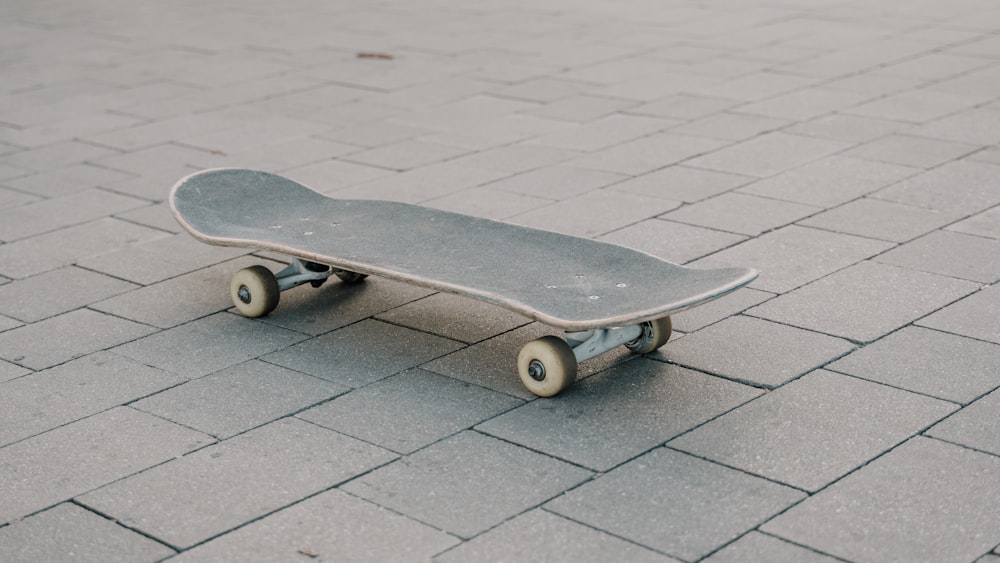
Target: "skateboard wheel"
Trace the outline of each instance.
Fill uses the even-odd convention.
[[[640,337],[626,344],[630,351],[637,354],[646,354],[651,353],[664,345],[670,338],[672,331],[672,324],[670,316],[646,322],[641,324],[643,330]]]
[[[266,315],[275,309],[279,301],[280,291],[276,277],[268,268],[260,265],[255,265],[237,272],[232,279],[230,288],[232,300],[237,310],[243,315],[250,318],[254,318]]]
[[[521,381],[530,392],[541,397],[552,397],[569,387],[575,381],[577,370],[577,361],[571,348],[566,342],[554,336],[545,336],[528,343],[521,349],[518,358],[518,370]]]
[[[362,281],[369,276],[367,275],[348,271],[335,269],[334,272],[337,277],[341,279],[343,283],[350,284],[354,284],[358,283]]]

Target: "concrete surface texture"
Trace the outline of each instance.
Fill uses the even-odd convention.
[[[466,2],[457,0],[267,1],[6,0],[0,4],[0,561],[84,561],[1000,561],[1000,6],[993,0],[631,0]],[[556,399],[535,399],[517,381],[513,362],[522,343],[554,330],[487,305],[378,279],[289,290],[272,316],[250,321],[230,311],[228,277],[254,262],[279,269],[283,256],[202,245],[180,230],[164,203],[172,183],[192,171],[226,165],[278,172],[332,195],[404,201],[609,241],[698,267],[751,266],[763,272],[751,286],[710,305],[675,316],[675,341],[645,358],[621,350],[583,364],[578,384]]]

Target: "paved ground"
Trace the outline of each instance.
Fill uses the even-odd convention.
[[[4,0],[0,10],[0,561],[404,560],[731,561],[1000,561],[1000,164],[1000,9],[994,0],[559,1],[470,3],[457,0],[154,2],[126,0]],[[683,264],[756,266],[763,273],[751,288],[676,318],[677,339],[649,358],[619,353],[583,365],[584,380],[558,399],[534,400],[518,384],[512,361],[520,344],[550,330],[504,311],[384,281],[289,291],[274,315],[254,322],[231,313],[226,290],[231,273],[254,262],[280,268],[279,257],[208,247],[180,232],[163,203],[172,182],[195,169],[241,165],[277,171],[333,194],[415,202],[634,246]]]

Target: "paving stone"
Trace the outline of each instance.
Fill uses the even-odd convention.
[[[468,151],[480,151],[504,146],[570,127],[564,122],[527,115],[518,114],[501,117],[477,124],[475,128],[453,130],[422,136],[418,140],[464,149]]]
[[[257,145],[232,153],[226,153],[225,160],[227,167],[242,167],[260,170],[279,171],[341,157],[364,150],[361,146],[334,142],[314,137],[299,136],[278,142],[270,139],[266,145]]]
[[[927,438],[917,437],[762,526],[764,531],[848,560],[971,561],[997,545],[1000,515],[992,509],[999,501],[997,488],[987,485],[1000,479],[1000,459]]]
[[[668,96],[682,93],[699,94],[720,97],[730,97],[716,91],[714,87],[719,84],[720,78],[703,74],[670,71],[651,74],[627,80],[589,92],[596,95],[632,100],[642,102],[650,102]]]
[[[0,186],[0,210],[6,211],[12,208],[28,205],[41,200],[41,198],[22,192]]]
[[[644,174],[707,153],[724,146],[725,142],[713,139],[668,133],[655,134],[620,144],[580,158],[577,162],[579,166],[634,176]]]
[[[998,415],[1000,411],[1000,388],[972,403],[950,417],[931,428],[926,434],[930,436],[1000,456],[1000,440],[994,430],[999,422]]]
[[[464,538],[470,538],[586,480],[591,474],[585,470],[499,440],[473,432],[464,432],[419,451],[399,461],[362,476],[340,487],[345,491]]]
[[[661,448],[634,460],[548,503],[545,508],[563,516],[684,560],[695,560],[709,554],[719,546],[737,538],[803,498],[801,492],[671,450]]]
[[[870,142],[844,153],[847,156],[872,160],[913,167],[931,169],[974,152],[978,148],[972,145],[905,135],[890,135]]]
[[[136,533],[71,503],[65,503],[0,529],[0,557],[7,561],[100,561],[125,563],[158,561],[175,553],[164,545]]]
[[[86,309],[80,309],[0,333],[0,358],[35,370],[47,368],[82,356],[140,338],[155,331],[150,327]]]
[[[403,454],[408,454],[517,406],[523,402],[506,395],[419,369],[414,369],[377,382],[296,415],[314,423]]]
[[[368,147],[375,147],[411,139],[430,133],[431,130],[422,128],[412,127],[387,121],[380,121],[361,125],[352,125],[341,127],[322,133],[321,137],[349,145],[356,145]]]
[[[0,388],[0,446],[15,442],[179,384],[184,379],[106,352],[98,352],[53,368],[33,373],[4,383]]]
[[[838,560],[820,553],[782,540],[769,535],[753,531],[704,560],[707,563],[833,563]]]
[[[966,161],[960,161],[947,164],[938,168],[913,177],[873,193],[872,197],[964,215],[970,215],[989,208],[1000,203],[1000,193],[995,189],[994,180],[1000,168],[991,164]]]
[[[849,342],[839,339],[753,318],[739,316],[730,318],[693,333],[662,349],[658,353],[672,362],[740,381],[745,381],[768,388],[775,388],[851,351],[853,347]]]
[[[394,172],[390,170],[338,160],[324,160],[319,162],[309,164],[286,170],[282,174],[295,181],[327,194],[380,178],[393,176]]]
[[[753,236],[778,228],[819,212],[819,208],[795,203],[730,192],[683,207],[661,217],[665,219],[741,234]]]
[[[865,160],[832,156],[742,187],[737,192],[773,198],[826,208],[845,203],[918,173],[918,169]]]
[[[829,365],[828,369],[955,402],[967,404],[1000,384],[1000,376],[996,372],[995,366],[1000,364],[1000,349],[997,345],[918,327],[907,327],[869,345]]]
[[[31,373],[31,371],[23,367],[1,360],[0,361],[0,383],[12,380]]]
[[[150,205],[119,213],[114,214],[114,217],[123,220],[127,222],[160,230],[169,233],[178,233],[182,232],[182,228],[174,218],[169,208],[169,204],[164,202]]]
[[[588,238],[607,233],[666,212],[677,207],[679,203],[674,201],[615,192],[603,189],[589,192],[573,198],[561,201],[509,219],[516,224]]]
[[[0,461],[6,469],[0,476],[0,484],[5,492],[5,501],[0,507],[0,522],[10,522],[155,465],[204,446],[212,441],[208,436],[126,407],[118,407],[0,449]]]
[[[561,200],[571,198],[621,181],[627,177],[619,174],[568,166],[552,166],[504,178],[486,185],[487,189],[504,191],[553,200]]]
[[[350,387],[360,387],[445,355],[462,347],[458,342],[374,320],[366,320],[265,356],[266,361]]]
[[[1000,317],[1000,285],[995,285],[977,292],[919,321],[919,325],[1000,344],[1000,328],[994,320]]]
[[[227,313],[219,313],[147,337],[115,348],[114,352],[148,365],[163,369],[190,379],[204,376],[287,347],[306,338],[304,335]]]
[[[258,257],[247,256],[196,271],[111,297],[91,305],[93,309],[161,328],[170,328],[233,307],[229,292],[229,280],[238,270],[263,262]],[[283,264],[269,263],[269,267],[276,271],[282,268]]]
[[[108,186],[131,178],[130,174],[102,167],[84,163],[43,171],[33,174],[5,181],[5,185],[39,196],[49,198],[62,196],[89,189]]]
[[[850,339],[857,342],[870,342],[952,302],[976,290],[978,286],[970,282],[869,261],[860,263],[818,280],[748,311],[750,315]]]
[[[510,175],[509,172],[494,170],[453,162],[444,162],[390,175],[330,193],[336,198],[378,199],[411,203],[418,203],[440,197],[472,187],[483,185]]]
[[[445,337],[454,340],[472,344],[503,333],[529,323],[529,319],[518,314],[478,300],[445,293],[438,293],[406,304],[377,315],[377,319]]]
[[[871,198],[861,198],[825,212],[801,221],[801,225],[895,242],[903,243],[953,222],[958,219],[956,215],[939,211]]]
[[[0,246],[0,273],[15,279],[28,277],[82,261],[86,258],[166,237],[166,233],[110,218],[104,218],[93,222],[60,230]]]
[[[190,136],[179,137],[185,145],[206,150],[216,155],[221,153],[228,156],[246,151],[260,150],[263,145],[272,145],[300,138],[304,135],[321,133],[327,129],[326,125],[308,120],[296,119],[280,116],[268,116],[246,121],[234,127],[227,127],[221,130]],[[350,153],[350,147],[345,150]]]
[[[501,117],[536,107],[536,104],[522,101],[508,100],[482,95],[478,95],[451,103],[441,105],[424,111],[408,114],[398,117],[393,121],[407,126],[442,131],[468,127],[484,120]]]
[[[814,118],[849,108],[853,112],[853,107],[870,99],[871,95],[854,92],[813,87],[801,89],[738,107],[740,112],[793,121],[802,121]]]
[[[580,152],[557,148],[553,148],[523,143],[492,148],[473,154],[457,158],[452,162],[464,166],[468,166],[504,174],[498,174],[486,181],[491,181],[505,176],[532,170],[570,160],[580,155]]]
[[[844,114],[832,114],[808,121],[792,125],[784,129],[788,133],[848,142],[863,143],[897,132],[913,126],[904,123],[880,119]]]
[[[78,263],[87,268],[141,284],[147,285],[186,273],[249,253],[247,249],[214,246],[202,243],[186,233],[182,233],[160,239],[146,242],[83,260]]]
[[[701,96],[694,96],[686,94],[677,94],[627,109],[629,113],[684,120],[691,120],[717,113],[739,104],[730,99]]]
[[[296,412],[348,391],[348,389],[322,380],[259,361],[251,361],[180,385],[133,403],[132,407],[214,436],[224,439]]]
[[[502,220],[523,213],[552,202],[550,200],[484,188],[470,188],[443,197],[427,201],[423,205],[437,209],[496,220]]]
[[[261,320],[265,323],[314,336],[327,333],[430,295],[434,291],[403,283],[370,277],[360,284],[345,284],[334,278],[318,290],[305,286],[282,293],[278,310]],[[227,285],[227,278],[223,276],[222,281]]]
[[[821,230],[789,225],[713,254],[692,264],[696,267],[706,268],[721,267],[752,267],[760,271],[759,277],[751,283],[751,287],[775,293],[786,293],[796,288],[891,248],[891,244],[848,235],[826,232]]]
[[[741,176],[691,168],[675,164],[616,184],[613,189],[617,191],[690,203],[696,202],[734,189],[751,181],[750,177]]]
[[[682,264],[731,246],[747,239],[742,236],[660,219],[649,219],[599,237],[598,240],[609,242],[643,251],[671,262]]]
[[[410,140],[354,153],[346,157],[346,160],[383,168],[399,170],[407,170],[437,162],[451,159],[466,153],[466,150],[439,144],[413,140]]]
[[[720,83],[709,84],[702,91],[707,95],[740,100],[748,102],[772,97],[784,93],[807,87],[815,83],[817,79],[780,73],[766,71],[764,72],[756,72],[733,78]],[[697,86],[694,91],[699,92]]]
[[[877,118],[919,123],[924,123],[981,104],[990,98],[980,94],[957,94],[937,91],[929,89],[914,89],[886,97],[848,109],[848,113]]]
[[[709,138],[733,141],[743,141],[781,129],[790,123],[786,121],[757,115],[752,115],[733,112],[723,112],[698,119],[670,129],[673,132],[685,135],[709,137]]]
[[[798,488],[815,492],[907,439],[954,411],[953,404],[818,369],[669,443],[671,447],[735,468]]]
[[[115,154],[113,150],[88,143],[72,140],[0,156],[0,162],[9,166],[37,171],[44,171],[64,166],[79,164]]]
[[[205,133],[213,132],[234,127],[240,124],[235,115],[229,116],[217,111],[192,115],[188,115],[151,122],[101,133],[87,137],[86,141],[100,147],[109,147],[125,151],[146,148],[186,137],[193,138]]]
[[[1000,124],[1000,111],[986,108],[976,108],[940,118],[909,130],[911,134],[927,137],[941,139],[973,145],[994,145],[1000,142],[1000,133],[996,132]]]
[[[1000,241],[946,231],[936,231],[887,252],[875,258],[880,262],[986,283],[1000,281]]]
[[[761,391],[672,365],[641,359],[611,369],[577,384],[556,398],[535,401],[477,426],[478,430],[537,451],[603,472],[629,460],[759,395]]]
[[[543,510],[533,510],[508,521],[478,537],[436,557],[433,561],[442,563],[453,562],[494,560],[513,561],[541,560],[553,562],[578,563],[583,562],[626,561],[639,563],[668,562],[676,560],[595,529],[582,525]]]
[[[590,122],[636,105],[635,101],[585,95],[567,97],[556,100],[534,109],[523,111],[527,114],[550,119],[584,123]]]
[[[458,540],[454,537],[374,504],[358,499],[338,490],[330,490],[305,500],[185,552],[172,560],[179,563],[186,561],[213,561],[237,558],[243,561],[263,562],[316,556],[346,561],[422,561],[456,544]]]
[[[1000,207],[995,207],[961,221],[948,226],[946,230],[995,239],[1000,239]]]
[[[67,267],[0,286],[0,312],[22,321],[33,322],[86,306],[94,302],[131,290],[137,286],[117,279],[74,267]],[[47,296],[44,300],[36,299],[40,295]]]
[[[803,165],[841,151],[849,147],[847,143],[786,134],[778,132],[765,134],[743,142],[688,161],[687,165],[725,172],[760,177],[772,176],[783,171]]]
[[[541,145],[563,149],[588,152],[600,150],[661,131],[675,123],[670,121],[649,117],[628,116],[616,114],[603,118],[569,129],[541,137],[531,142]]]
[[[382,449],[296,419],[288,419],[275,422],[141,473],[110,484],[80,497],[78,501],[133,528],[180,548],[185,548],[268,514],[306,496],[316,493],[364,473],[393,459],[394,455]],[[176,483],[184,483],[183,489],[178,489]]]

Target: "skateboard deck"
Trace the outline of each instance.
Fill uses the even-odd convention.
[[[177,221],[193,236],[209,244],[275,251],[302,261],[310,268],[298,267],[299,273],[307,277],[320,265],[344,272],[382,277],[445,292],[476,298],[568,332],[596,331],[651,322],[716,299],[751,282],[758,273],[749,268],[693,269],[668,262],[643,252],[592,240],[407,204],[386,201],[334,199],[276,174],[242,169],[216,169],[195,173],[177,182],[168,199]]]

